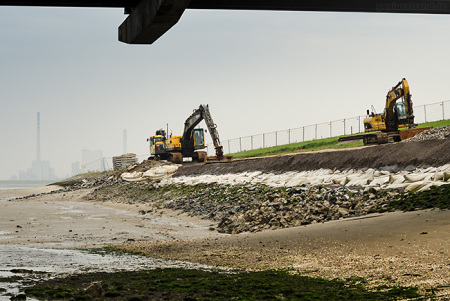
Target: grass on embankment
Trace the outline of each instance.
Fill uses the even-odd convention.
[[[448,120],[444,120],[432,122],[422,123],[417,126],[419,127],[424,127],[433,126],[435,128],[445,126],[450,126],[450,119]]]
[[[235,158],[255,157],[275,155],[300,152],[307,151],[314,151],[326,149],[341,149],[345,148],[358,147],[364,144],[361,142],[355,142],[343,144],[338,144],[338,137],[331,137],[333,138],[328,138],[310,141],[304,142],[295,143],[284,145],[271,147],[252,150],[231,154]]]
[[[332,138],[327,138],[303,142],[293,143],[289,144],[246,151],[230,154],[235,158],[257,157],[292,153],[310,151],[315,151],[327,149],[338,149],[351,148],[363,146],[363,142],[355,142],[340,144],[338,142],[339,137],[330,137]],[[419,124],[419,127],[423,127],[434,126],[432,127],[450,126],[450,120],[443,120],[441,121],[431,122]]]
[[[221,272],[180,269],[155,269],[157,270],[108,273],[91,273],[44,281],[26,290],[26,295],[46,300],[191,300],[396,300],[422,297],[416,287],[386,286],[377,287],[370,290],[364,287],[365,279],[355,277],[343,280],[333,279],[313,278],[296,274],[292,274],[287,271],[278,271],[270,270],[266,271],[225,273]],[[102,298],[90,298],[84,293],[84,289],[92,282],[100,282],[103,290]]]

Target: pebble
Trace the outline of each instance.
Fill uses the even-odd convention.
[[[199,216],[217,222],[216,226],[209,228],[222,233],[235,234],[245,232],[255,232],[267,229],[277,229],[329,221],[348,217],[365,215],[387,204],[396,197],[399,192],[395,191],[390,192],[358,189],[333,185],[326,186],[272,187],[265,185],[251,185],[199,184],[193,186],[182,184],[174,184],[162,187],[151,183],[128,183],[124,182],[116,187],[113,194],[108,190],[97,190],[88,195],[88,199],[103,201],[118,200],[118,194],[123,202],[132,203],[139,203],[158,204],[165,208],[176,210],[181,210],[193,216]],[[149,191],[146,196],[143,191]],[[129,189],[131,184],[134,189]]]
[[[450,126],[443,126],[441,127],[434,128],[427,130],[426,130],[413,137],[404,140],[401,142],[412,142],[419,141],[432,140],[437,139],[442,140],[447,138],[450,137]]]

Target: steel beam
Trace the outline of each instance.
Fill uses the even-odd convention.
[[[24,0],[0,0],[0,6],[40,6],[63,7],[102,7],[106,8],[110,7],[112,8],[116,7],[119,8],[132,7],[136,6],[139,2],[139,0],[96,0],[92,1],[86,0],[38,0],[34,1]]]
[[[342,12],[368,12],[391,13],[414,13],[437,14],[450,14],[450,0],[444,0],[437,1],[431,0],[192,0],[188,8],[193,9],[220,9],[243,10],[271,10],[294,11],[319,11]]]
[[[318,11],[343,12],[400,13],[443,14],[450,14],[450,0],[320,0],[96,0],[92,1],[86,0],[37,0],[33,1],[27,0],[0,0],[0,6],[48,6],[71,7],[122,7],[129,15],[119,28],[119,40],[126,43],[135,44],[151,44],[178,22],[185,9],[238,10],[270,10],[293,11]]]
[[[450,0],[439,0],[435,1],[431,0],[192,0],[186,8],[193,9],[216,9],[249,10],[273,10],[296,11],[325,11],[348,12],[380,12],[403,13],[411,13],[450,14]],[[140,0],[96,0],[92,1],[86,0],[37,0],[33,1],[27,0],[0,0],[0,6],[44,6],[67,7],[112,7],[131,8],[135,7],[139,4]]]
[[[131,11],[131,14],[123,24],[119,27],[119,40],[126,43],[135,44],[151,44],[177,23],[186,8],[191,9],[207,9],[250,10],[271,10],[294,11],[318,11],[341,12],[404,13],[449,14],[450,14],[450,0],[432,1],[434,0],[190,0],[143,0],[140,4]]]
[[[119,26],[119,41],[131,44],[151,44],[155,41],[177,23],[183,13],[191,0],[142,0],[137,6],[133,8],[130,14],[124,22]]]

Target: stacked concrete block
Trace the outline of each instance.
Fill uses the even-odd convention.
[[[124,154],[120,156],[117,156],[113,157],[113,166],[114,170],[116,170],[123,169],[136,164],[138,163],[138,161],[136,157],[136,154],[128,153],[129,154]]]

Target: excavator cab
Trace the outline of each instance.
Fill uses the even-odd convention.
[[[195,130],[194,128],[192,135],[194,142],[194,148],[195,150],[199,149],[203,149],[205,147],[204,134],[204,130],[201,128],[196,128]]]
[[[153,145],[158,143],[159,142],[163,142],[164,144],[164,137],[162,136],[152,136],[150,139],[150,145]]]
[[[152,136],[148,139],[147,139],[150,143],[150,154],[152,155],[156,155],[163,154],[166,152],[165,137],[161,135],[154,135],[156,136]]]
[[[405,104],[402,102],[400,102],[396,104],[394,108],[394,114],[397,116],[398,124],[401,125],[407,124],[407,114]]]

